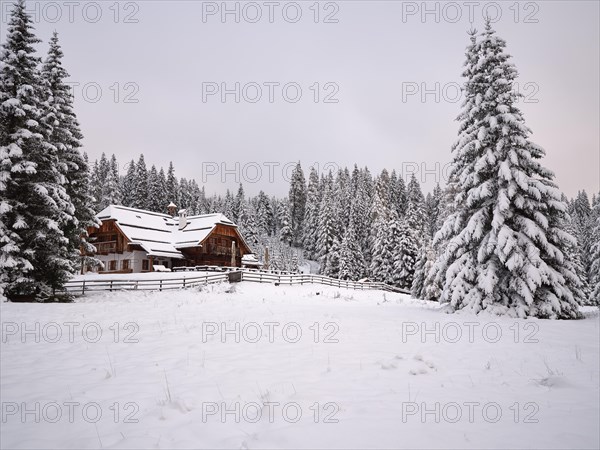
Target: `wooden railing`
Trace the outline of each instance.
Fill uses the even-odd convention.
[[[284,285],[319,284],[334,287],[358,290],[380,290],[391,292],[410,294],[408,290],[402,289],[379,282],[363,282],[338,279],[320,275],[285,272],[274,272],[252,269],[242,269],[230,267],[222,267],[223,272],[206,273],[179,278],[147,279],[128,280],[124,279],[109,279],[110,275],[100,275],[98,279],[72,280],[65,284],[65,291],[83,295],[87,292],[100,291],[135,290],[158,290],[181,289],[196,286],[230,281],[235,274],[237,280],[243,281]]]
[[[384,283],[376,282],[363,282],[347,280],[343,280],[315,274],[309,274],[273,273],[243,269],[242,272],[242,281],[258,282],[263,283],[274,283],[287,285],[320,284],[328,286],[358,290],[380,290],[410,294],[408,290],[401,289]]]
[[[210,274],[200,274],[183,278],[138,279],[133,280],[119,279],[110,279],[110,275],[99,275],[97,279],[69,280],[65,285],[65,291],[72,293],[84,295],[86,292],[103,291],[134,290],[156,290],[160,291],[174,289],[179,289],[228,281],[228,277],[226,273],[212,273]]]

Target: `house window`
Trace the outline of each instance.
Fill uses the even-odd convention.
[[[122,261],[122,270],[129,270],[130,264],[130,260],[126,259]]]
[[[148,271],[149,269],[149,260],[145,259],[142,262],[142,270],[144,271]]]
[[[109,263],[109,271],[116,271],[117,269],[117,261],[115,260],[111,260]]]

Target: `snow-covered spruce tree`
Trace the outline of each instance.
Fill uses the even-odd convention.
[[[418,299],[424,299],[425,281],[428,273],[425,268],[428,258],[428,254],[433,251],[431,244],[428,241],[427,245],[422,245],[419,250],[417,256],[414,268],[415,269],[411,289],[411,297]]]
[[[582,305],[590,304],[590,292],[588,278],[582,258],[582,249],[578,241],[569,243],[565,247],[565,258],[572,266],[577,276],[577,280],[574,283],[573,280],[567,279],[567,285],[574,293],[575,298],[580,299]],[[573,236],[576,236],[575,228],[572,217],[569,217],[564,220],[562,228],[563,230]],[[567,202],[566,198],[563,194],[563,201]]]
[[[127,207],[133,207],[134,201],[134,193],[136,182],[136,165],[133,159],[128,165],[126,174],[121,178],[120,183],[120,187],[122,195],[122,204]]]
[[[593,243],[591,240],[591,231],[594,227],[592,215],[592,208],[587,194],[584,189],[583,191],[579,191],[577,195],[569,205],[569,214],[571,218],[571,224],[573,228],[570,231],[577,239],[581,257],[581,261],[585,268],[586,276],[588,276],[591,262],[590,259],[591,247]]]
[[[34,45],[40,41],[33,35],[30,17],[26,14],[24,1],[20,0],[11,12],[6,41],[1,47],[0,60],[0,223],[0,279],[6,295],[8,287],[14,290],[19,282],[29,282],[28,277],[33,268],[30,259],[31,255],[26,255],[21,230],[27,226],[24,216],[27,206],[20,195],[22,181],[35,172],[35,164],[30,158],[31,148],[42,145],[43,137],[39,130],[38,121],[41,115],[40,106],[41,101],[34,87],[39,84],[36,70],[39,60],[34,54]]]
[[[252,251],[256,251],[257,245],[260,240],[260,236],[258,232],[256,216],[254,212],[247,203],[244,203],[241,215],[243,219],[240,226],[240,230],[245,240],[251,248]]]
[[[83,273],[86,269],[93,270],[97,268],[103,268],[103,264],[99,259],[94,256],[97,251],[96,247],[89,243],[89,234],[88,230],[91,228],[97,228],[102,224],[96,217],[96,212],[93,207],[94,203],[89,184],[91,179],[91,172],[89,166],[87,153],[83,153],[83,160],[77,171],[74,175],[70,183],[76,193],[72,198],[75,209],[75,215],[78,220],[79,232],[73,238],[75,242],[74,246],[80,250],[80,272]]]
[[[240,183],[238,189],[237,193],[234,199],[233,204],[232,215],[233,215],[232,219],[235,223],[239,222],[245,200],[245,195],[242,183]]]
[[[335,239],[339,239],[334,207],[333,182],[333,177],[330,171],[328,176],[324,177],[322,199],[320,205],[319,225],[317,231],[317,255],[320,266],[320,274],[325,275],[330,275],[327,271],[327,260]]]
[[[351,197],[350,174],[347,168],[339,169],[336,177],[334,190],[335,198],[335,207],[338,225],[339,237],[340,246],[341,244],[342,237],[348,225],[350,215],[351,207],[353,200]]]
[[[150,211],[161,212],[165,209],[166,205],[161,201],[160,188],[160,181],[157,169],[153,164],[148,172],[148,195],[147,206]],[[189,213],[191,214],[191,210]]]
[[[394,205],[396,209],[397,213],[399,217],[404,217],[405,214],[408,207],[408,203],[407,192],[406,184],[401,174],[398,178],[395,190],[396,190],[396,199],[397,203]]]
[[[110,170],[110,164],[105,153],[103,152],[100,159],[94,163],[92,178],[93,178],[92,185],[92,190],[95,201],[96,209],[98,212],[110,204],[107,198],[107,183]]]
[[[309,176],[305,209],[305,215],[303,223],[303,239],[302,237],[303,247],[307,258],[314,260],[316,257],[316,250],[317,232],[319,217],[319,210],[321,199],[321,194],[319,182],[319,177],[316,169],[312,166]]]
[[[58,34],[54,32],[49,45],[48,54],[41,71],[45,91],[44,116],[42,120],[46,125],[49,131],[49,142],[57,148],[58,166],[64,180],[66,192],[74,209],[74,220],[67,220],[63,229],[64,234],[68,240],[68,248],[67,253],[70,257],[79,262],[82,271],[86,266],[92,268],[101,266],[100,261],[93,256],[96,250],[88,241],[88,227],[98,227],[100,222],[96,219],[93,204],[93,198],[90,192],[90,175],[87,156],[80,151],[82,135],[77,118],[73,108],[73,100],[70,89],[65,80],[69,76],[62,64],[63,53],[58,41]],[[117,165],[113,154],[112,164]]]
[[[591,240],[593,243],[590,248],[590,264],[591,268],[590,273],[590,284],[591,292],[589,304],[597,305],[600,306],[600,193],[594,202],[591,216],[595,221],[595,225],[592,229],[590,236]]]
[[[394,260],[396,248],[394,243],[390,237],[391,223],[388,219],[382,216],[378,216],[373,226],[374,234],[374,239],[372,249],[372,257],[369,268],[370,277],[375,281],[393,284],[394,276]]]
[[[364,257],[358,240],[354,230],[354,224],[350,222],[342,240],[339,257],[339,277],[340,279],[356,281],[363,277],[365,272],[365,268]]]
[[[143,153],[141,154],[136,165],[135,174],[135,184],[133,188],[133,207],[140,209],[148,209],[149,202],[148,193],[148,173]]]
[[[259,236],[271,236],[273,231],[273,224],[274,220],[270,201],[267,195],[261,190],[258,195],[257,200],[256,212],[257,224],[257,228]]]
[[[227,189],[224,201],[223,202],[223,211],[222,211],[225,216],[231,220],[233,220],[234,200],[234,199],[233,195],[229,189]],[[181,202],[182,202],[185,200],[181,198],[181,194],[179,200]],[[180,193],[182,192],[180,189]]]
[[[338,278],[340,273],[340,250],[341,245],[337,236],[335,236],[331,245],[329,252],[325,261],[325,268],[324,275],[334,278]]]
[[[432,193],[427,195],[425,204],[427,225],[428,238],[433,238],[433,237],[439,228],[441,212],[440,208],[442,207],[443,192],[438,182],[435,187]]]
[[[568,284],[578,282],[574,269],[565,256],[566,247],[575,240],[561,229],[567,211],[556,185],[552,182],[553,174],[539,163],[545,151],[528,140],[531,132],[525,125],[523,116],[516,106],[518,95],[512,87],[518,73],[505,51],[505,41],[497,36],[487,20],[485,30],[467,50],[465,94],[459,137],[453,149],[453,177],[458,187],[453,212],[436,236],[436,240],[448,240],[447,250],[436,262],[437,273],[445,275],[441,300],[456,309],[468,309],[474,312],[486,311],[518,317],[579,318],[578,301]]]
[[[186,209],[186,210],[190,208],[192,203],[192,197],[189,183],[187,179],[182,177],[179,181],[179,192],[178,196],[180,205],[178,205],[180,209]],[[233,210],[234,209],[229,210],[230,214],[226,217],[231,218],[233,215]],[[230,204],[233,209],[233,196],[232,195]]]
[[[118,205],[122,204],[122,198],[118,163],[114,154],[110,158],[109,166],[106,177],[105,185],[103,191],[103,202],[105,206],[112,205]]]
[[[48,90],[38,70],[39,58],[35,56],[33,45],[40,41],[34,36],[31,20],[26,11],[24,1],[19,0],[11,11],[6,42],[2,46],[0,56],[0,191],[1,195],[0,212],[1,232],[0,269],[5,295],[9,297],[20,294],[29,295],[43,293],[49,294],[60,288],[75,269],[74,258],[63,230],[77,225],[74,207],[65,189],[65,170],[59,161],[57,147],[50,143],[51,125],[46,118],[51,112],[47,100]]]
[[[175,169],[171,160],[167,173],[167,193],[168,203],[172,202],[176,205],[180,205],[179,194],[179,190],[178,181],[175,175]]]
[[[371,222],[370,237],[370,245],[371,253],[374,257],[375,240],[377,239],[377,234],[380,230],[381,220],[388,222],[390,218],[390,209],[389,200],[390,196],[389,181],[389,175],[386,169],[383,169],[380,175],[376,178],[372,201],[370,208],[370,218]]]
[[[418,239],[423,239],[426,234],[427,224],[425,205],[425,200],[419,183],[414,173],[413,173],[407,188],[407,197],[406,220],[408,225],[413,231]]]
[[[365,260],[366,267],[370,267],[371,257],[371,239],[370,234],[371,224],[370,210],[374,197],[374,185],[372,177],[367,167],[359,171],[359,186],[357,192],[357,201],[360,208],[356,210],[354,223],[358,239],[359,239]]]
[[[401,219],[394,220],[393,241],[395,245],[394,262],[393,268],[394,268],[393,284],[399,287],[410,289],[412,285],[418,249],[418,243],[416,234],[409,225],[407,220]]]
[[[289,193],[288,197],[290,213],[290,225],[293,237],[292,240],[294,245],[299,246],[302,244],[303,232],[303,224],[305,213],[307,198],[307,189],[304,174],[300,162],[298,162],[292,173],[290,183]]]
[[[158,203],[162,206],[158,211],[163,213],[167,212],[167,207],[170,202],[167,195],[167,181],[165,173],[163,168],[161,167],[158,174],[158,193],[159,199]],[[200,196],[200,200],[202,203],[205,201],[204,194],[203,196],[204,191],[202,191]]]
[[[279,204],[278,217],[280,225],[279,232],[279,239],[281,242],[290,246],[292,245],[293,237],[293,231],[290,224],[291,220],[290,215],[289,203],[287,199],[283,199]]]

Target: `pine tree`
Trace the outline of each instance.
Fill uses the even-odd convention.
[[[443,192],[438,182],[431,194],[428,194],[425,203],[426,214],[427,230],[427,234],[429,239],[433,238],[440,225],[440,217],[442,213],[440,209],[442,205]]]
[[[545,151],[529,141],[530,130],[525,126],[523,116],[515,104],[518,97],[512,86],[518,74],[504,50],[506,41],[496,36],[488,20],[479,41],[472,42],[467,52],[465,94],[459,137],[454,147],[452,179],[458,189],[454,205],[455,209],[436,236],[436,240],[449,240],[448,248],[436,263],[436,273],[444,275],[442,299],[456,309],[466,308],[477,313],[482,310],[521,317],[529,316],[559,318],[579,318],[576,298],[569,285],[578,281],[572,266],[565,256],[566,247],[574,239],[560,228],[566,215],[566,208],[552,179],[554,175],[538,163]]]
[[[165,209],[166,205],[161,202],[161,193],[160,179],[155,165],[152,165],[148,173],[148,178],[147,182],[148,190],[148,197],[146,205],[147,209],[151,211],[157,212],[161,212]]]
[[[245,200],[245,195],[242,183],[240,183],[238,190],[233,203],[233,215],[232,220],[236,223],[240,222],[240,219],[243,212]]]
[[[158,186],[157,190],[158,202],[157,202],[160,206],[158,210],[160,212],[167,212],[167,207],[170,202],[167,193],[167,179],[163,168],[161,167],[158,174]],[[204,196],[202,191],[202,198],[204,201]]]
[[[397,181],[396,190],[397,194],[396,195],[397,204],[395,206],[399,217],[403,217],[406,213],[408,206],[407,190],[405,182],[402,176],[399,176]]]
[[[292,173],[288,198],[289,204],[290,222],[290,226],[292,230],[292,238],[293,244],[299,246],[302,244],[303,232],[302,228],[304,219],[307,197],[307,189],[304,174],[300,162],[298,162]]]
[[[591,229],[590,238],[593,243],[590,248],[590,284],[591,292],[588,304],[600,306],[600,193],[593,203],[593,209],[591,215],[591,219],[595,221],[594,227]]]
[[[126,175],[122,177],[120,183],[122,195],[122,204],[127,207],[133,207],[135,202],[134,191],[135,193],[135,186],[137,185],[136,174],[136,165],[133,159],[128,165],[127,171]]]
[[[103,191],[103,206],[105,207],[109,205],[118,205],[122,204],[122,199],[120,183],[120,178],[117,160],[114,154],[113,154],[110,160]]]
[[[394,272],[391,283],[399,287],[410,289],[412,285],[418,251],[416,234],[409,225],[407,220],[394,220],[391,225],[390,235],[395,251],[393,261],[393,266]]]
[[[293,231],[290,224],[291,222],[291,217],[288,200],[284,199],[279,203],[278,216],[280,224],[279,235],[279,240],[284,243],[290,246],[292,245],[293,237]]]
[[[407,224],[413,231],[418,240],[423,239],[427,233],[427,222],[424,197],[421,190],[420,185],[414,173],[413,174],[407,188],[407,201],[406,218]]]
[[[577,197],[569,204],[569,214],[571,218],[571,232],[577,239],[581,260],[587,277],[590,273],[591,257],[591,247],[593,243],[591,239],[591,230],[593,229],[592,216],[592,210],[588,195],[585,190],[578,192]]]
[[[97,251],[96,247],[89,242],[89,234],[88,230],[91,228],[98,228],[101,224],[100,220],[96,217],[93,205],[93,198],[89,184],[91,179],[91,173],[89,167],[87,154],[84,152],[82,161],[78,167],[70,184],[76,192],[72,197],[75,208],[76,217],[78,220],[79,230],[72,238],[74,247],[80,249],[80,270],[82,274],[86,270],[92,270],[103,267],[103,263],[99,259],[94,256]]]
[[[568,242],[565,247],[565,258],[572,266],[574,271],[577,276],[577,281],[573,283],[574,280],[566,279],[567,287],[574,292],[575,298],[582,302],[581,305],[589,304],[590,298],[590,291],[587,274],[583,263],[582,252],[582,248],[577,240],[577,242]],[[576,235],[575,227],[573,219],[571,216],[565,218],[561,228],[572,236]],[[563,201],[567,202],[566,198],[563,194]]]
[[[428,243],[427,245],[421,246],[417,255],[415,266],[415,270],[413,278],[413,282],[411,288],[411,297],[418,299],[423,299],[425,290],[425,282],[428,272],[426,268],[429,254],[433,253],[433,247]]]
[[[107,187],[110,170],[110,163],[106,156],[107,155],[103,152],[99,161],[94,164],[93,177],[93,186],[92,184],[93,193],[96,203],[96,209],[99,211],[103,209],[110,204],[110,200],[108,197],[108,192]]]
[[[342,241],[341,237],[344,234],[349,222],[351,207],[353,200],[351,196],[351,183],[350,174],[347,168],[339,169],[335,182],[335,207],[340,237],[340,242]]]
[[[340,274],[340,243],[338,237],[334,235],[333,241],[331,245],[328,253],[325,260],[325,268],[324,275],[334,278],[338,278]]]
[[[393,266],[394,262],[395,244],[390,237],[390,233],[392,230],[391,223],[396,216],[394,211],[390,208],[389,200],[390,198],[390,179],[387,170],[384,168],[377,180],[371,209],[370,252],[371,257],[370,261],[369,270],[371,277],[378,281],[387,283],[392,281],[393,277]]]
[[[327,261],[328,255],[333,247],[334,241],[337,237],[337,229],[335,221],[333,189],[333,178],[330,171],[328,176],[323,179],[323,193],[320,206],[319,223],[317,231],[317,243],[316,247],[318,260],[320,264],[320,274],[325,275],[330,275],[327,271]]]
[[[74,261],[80,261],[82,271],[86,267],[94,268],[101,265],[100,261],[94,257],[95,248],[88,243],[88,227],[99,227],[99,222],[95,217],[93,206],[93,198],[90,192],[90,176],[87,155],[81,153],[80,149],[82,136],[77,118],[73,108],[73,100],[70,89],[65,80],[69,75],[62,65],[63,52],[58,42],[58,35],[55,31],[50,41],[48,55],[42,68],[41,74],[46,91],[45,112],[42,120],[50,131],[49,142],[57,148],[58,168],[63,178],[65,189],[74,210],[74,220],[68,220],[63,229],[63,233],[68,240],[68,247],[65,253]]]
[[[172,201],[176,205],[180,205],[178,180],[175,175],[174,165],[170,161],[169,166],[167,173],[166,189],[167,199],[167,204]]]
[[[133,207],[140,209],[149,209],[148,186],[148,173],[143,153],[141,154],[136,165],[135,176],[135,184],[133,192]]]
[[[309,179],[307,191],[307,196],[305,208],[305,216],[303,222],[303,237],[302,239],[303,245],[306,255],[309,259],[315,259],[317,251],[317,231],[318,227],[321,196],[318,173],[314,167],[312,167],[309,175]]]
[[[436,258],[436,253],[431,241],[429,241],[420,248],[415,265],[415,269],[411,291],[411,296],[418,299],[427,300],[438,301],[441,294],[441,287],[437,281],[433,269]]]
[[[255,251],[260,241],[256,217],[255,213],[250,209],[249,205],[245,202],[242,207],[241,217],[242,219],[240,224],[238,225],[243,236],[246,241],[253,251]]]
[[[258,195],[257,200],[256,212],[257,230],[259,236],[270,236],[272,235],[274,219],[270,201],[266,194],[261,190]]]
[[[378,216],[373,226],[374,234],[372,257],[369,269],[370,275],[375,281],[387,283],[393,283],[394,279],[394,261],[396,249],[396,244],[392,239],[392,233],[395,228],[395,222],[392,228],[392,222],[387,218],[382,216]]]
[[[234,207],[234,198],[232,194],[229,189],[227,189],[226,194],[223,205],[223,214],[228,218],[233,221],[234,213],[233,214]]]
[[[344,235],[341,245],[339,257],[339,278],[346,280],[358,280],[364,276],[365,268],[364,258],[358,240],[354,231],[354,226],[351,221]]]
[[[357,183],[356,200],[357,207],[354,216],[353,221],[365,260],[366,267],[369,267],[371,260],[371,240],[370,231],[371,227],[370,214],[370,209],[373,202],[373,180],[367,167],[359,171]]]

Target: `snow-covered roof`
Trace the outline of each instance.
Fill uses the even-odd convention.
[[[244,255],[243,255],[241,260],[242,264],[255,265],[264,265],[257,259],[256,255],[252,254],[246,254]]]
[[[115,220],[119,228],[132,243],[140,245],[149,255],[183,259],[183,254],[178,250],[183,248],[199,246],[218,224],[238,227],[221,213],[185,217],[186,223],[183,228],[179,229],[179,217],[174,218],[167,214],[159,213],[116,205],[110,205],[96,215],[100,221]]]

